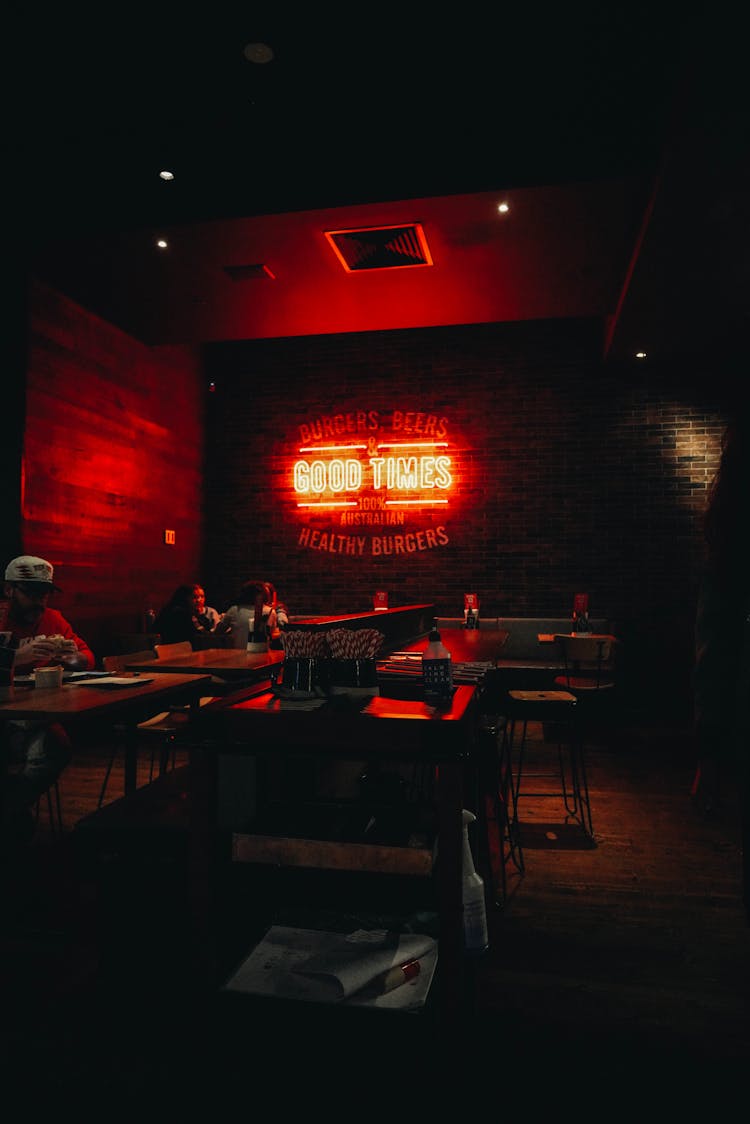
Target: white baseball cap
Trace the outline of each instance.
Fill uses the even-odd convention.
[[[51,590],[61,591],[53,582],[54,570],[52,565],[47,561],[39,557],[24,555],[16,558],[7,564],[5,575],[5,582],[26,583],[46,586]]]

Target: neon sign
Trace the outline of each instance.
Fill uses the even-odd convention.
[[[371,456],[364,462],[358,458],[333,456],[329,461],[319,458],[311,460],[301,459],[294,464],[294,490],[301,498],[297,506],[357,506],[356,499],[321,498],[325,496],[339,497],[344,493],[360,493],[367,482],[374,492],[388,492],[387,505],[447,504],[447,499],[435,493],[446,492],[452,486],[451,458],[444,454],[407,455]],[[405,498],[398,493],[418,491],[425,493],[418,498]],[[350,451],[351,447],[339,448],[328,446],[326,452]],[[418,444],[417,449],[434,448],[433,444]],[[309,450],[319,453],[324,450]]]
[[[447,419],[434,414],[396,411],[389,415],[374,411],[356,411],[318,418],[299,427],[300,442],[292,468],[291,483],[299,515],[334,516],[340,528],[401,527],[404,533],[374,536],[319,529],[319,523],[300,531],[299,546],[343,555],[362,556],[368,548],[372,556],[416,553],[448,544],[449,539],[445,526],[411,527],[422,511],[446,511],[455,488],[457,466],[450,448]]]

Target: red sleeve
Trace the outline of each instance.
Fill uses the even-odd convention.
[[[95,657],[88,645],[81,637],[77,635],[68,621],[61,614],[57,614],[59,618],[59,633],[66,639],[73,639],[79,652],[86,658],[88,670],[93,670],[95,666]]]

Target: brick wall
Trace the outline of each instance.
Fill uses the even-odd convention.
[[[616,620],[634,689],[688,703],[695,598],[702,551],[700,520],[726,416],[713,378],[637,366],[627,371],[601,365],[600,325],[587,322],[529,322],[215,344],[205,348],[202,364],[187,350],[146,347],[41,285],[32,289],[22,532],[24,549],[55,560],[65,591],[56,602],[103,653],[114,632],[135,630],[148,602],[161,603],[180,581],[203,580],[211,603],[220,609],[230,603],[240,582],[255,573],[271,577],[295,613],[366,610],[376,589],[388,590],[391,605],[433,601],[444,616],[461,613],[464,592],[478,593],[483,615],[565,616],[575,592],[588,591],[592,614]],[[378,421],[363,437],[419,436],[432,416],[445,432],[454,481],[446,507],[403,510],[401,523],[344,524],[341,511],[301,512],[291,473],[306,435],[314,446],[316,427],[356,425],[358,414]],[[176,547],[163,544],[164,529],[176,530]]]
[[[147,347],[47,287],[34,284],[30,296],[30,337],[24,442],[24,484],[21,502],[23,550],[52,560],[63,591],[53,601],[101,656],[112,650],[115,636],[139,630],[147,604],[160,605],[180,582],[193,580],[199,569],[203,539],[202,506],[204,437],[203,428],[203,383],[197,358],[187,350]],[[176,546],[164,544],[164,529],[176,530]]]
[[[692,625],[702,548],[700,519],[724,424],[721,404],[678,372],[620,371],[602,367],[600,328],[590,322],[500,324],[213,345],[207,349],[208,402],[207,525],[204,579],[217,608],[230,601],[239,582],[254,574],[272,578],[294,612],[356,611],[370,606],[374,589],[388,589],[391,605],[433,600],[445,616],[462,612],[464,592],[477,592],[483,615],[565,616],[577,591],[589,592],[592,615],[613,617],[624,640],[633,684],[652,686],[655,674],[685,701],[692,658]],[[446,509],[412,509],[401,526],[342,527],[342,511],[303,515],[298,508],[291,470],[305,439],[340,429],[336,442],[356,438],[357,415],[378,414],[377,436],[388,435],[394,412],[440,418],[446,432],[455,480]]]

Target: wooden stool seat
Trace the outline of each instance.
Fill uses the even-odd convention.
[[[523,798],[561,799],[567,816],[576,819],[590,841],[594,839],[584,752],[577,719],[578,699],[570,690],[512,690],[507,693],[506,712],[507,721],[502,752],[510,778],[512,813],[512,835],[520,839],[522,834],[518,814],[518,803]],[[526,764],[527,731],[529,722],[538,722],[557,731],[557,769],[529,773]],[[541,778],[559,780],[559,787],[529,790],[528,781]],[[520,740],[516,740],[516,727],[520,724]]]

